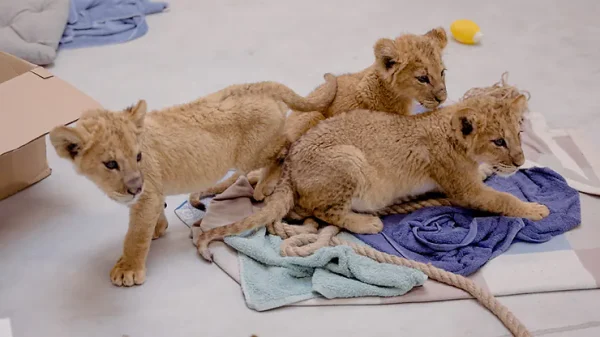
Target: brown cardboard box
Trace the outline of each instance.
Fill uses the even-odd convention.
[[[0,52],[0,201],[47,177],[51,171],[46,160],[46,143],[44,137],[50,129],[57,125],[70,123],[76,120],[83,110],[101,107],[99,103],[53,75],[45,69],[29,63],[12,55]]]

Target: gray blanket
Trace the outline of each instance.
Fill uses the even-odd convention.
[[[66,25],[69,12],[70,0],[0,0],[0,50],[11,54],[38,65],[46,65],[54,62],[58,45]]]

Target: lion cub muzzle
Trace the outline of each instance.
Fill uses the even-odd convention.
[[[138,172],[126,177],[125,176],[124,183],[127,188],[127,193],[133,196],[135,196],[141,193],[142,191],[143,183],[143,179],[141,173]]]
[[[443,86],[442,87],[435,90],[434,94],[434,98],[438,105],[444,102],[447,98],[447,93],[446,88],[447,87]]]

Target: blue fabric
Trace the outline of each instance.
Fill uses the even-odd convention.
[[[281,257],[280,248],[282,241],[280,237],[265,234],[267,230],[263,227],[257,231],[234,236],[226,237],[224,242],[239,252],[240,278],[243,291],[248,307],[258,311],[263,311],[322,296],[329,299],[336,298],[348,298],[366,296],[396,296],[403,295],[414,287],[422,285],[428,277],[417,269],[377,262],[371,259],[357,254],[348,246],[325,247],[306,257]],[[361,244],[357,239],[346,233],[340,233],[340,238]]]
[[[355,235],[361,240],[381,251],[425,263],[431,263],[435,266],[462,275],[470,275],[479,269],[488,261],[506,251],[513,242],[542,243],[581,224],[581,215],[579,195],[576,190],[568,186],[565,180],[557,173],[547,168],[533,168],[526,170],[521,170],[507,178],[495,176],[488,178],[486,184],[497,190],[510,193],[525,201],[537,202],[546,205],[550,210],[550,216],[535,222],[528,219],[494,216],[471,210],[455,207],[431,207],[422,209],[407,215],[391,215],[383,218],[384,226],[382,233],[374,235]]]
[[[169,6],[164,2],[151,2],[147,0],[72,0],[67,24],[60,43],[60,48],[77,48],[121,43],[141,37],[149,30],[144,15],[160,12]]]

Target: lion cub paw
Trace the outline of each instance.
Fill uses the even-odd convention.
[[[259,183],[256,187],[253,194],[253,199],[257,201],[263,201],[266,197],[271,195],[274,191],[275,187],[273,184],[263,184]]]
[[[538,203],[530,202],[531,203],[527,203],[527,207],[525,213],[522,217],[535,221],[540,220],[548,216],[550,213],[549,209],[544,205]]]
[[[483,181],[484,181],[494,173],[492,166],[488,164],[484,163],[479,166],[479,171],[478,169],[480,179]]]
[[[110,273],[111,282],[117,286],[123,286],[128,287],[136,285],[140,285],[145,282],[146,272],[145,267],[140,267],[134,266],[126,261],[121,257],[112,269]]]
[[[263,194],[267,197],[273,194],[276,187],[276,184],[268,184],[264,186],[262,190],[263,190]]]
[[[253,193],[253,199],[257,201],[263,201],[265,198],[265,194],[263,193],[262,188],[258,188],[258,185],[257,187]]]
[[[358,215],[359,216],[349,218],[344,221],[344,228],[354,233],[359,234],[377,234],[383,230],[383,224],[380,218],[374,216]]]
[[[194,192],[196,193],[192,193],[189,197],[189,202],[191,206],[202,211],[206,211],[206,205],[201,201],[206,195],[202,192]]]

